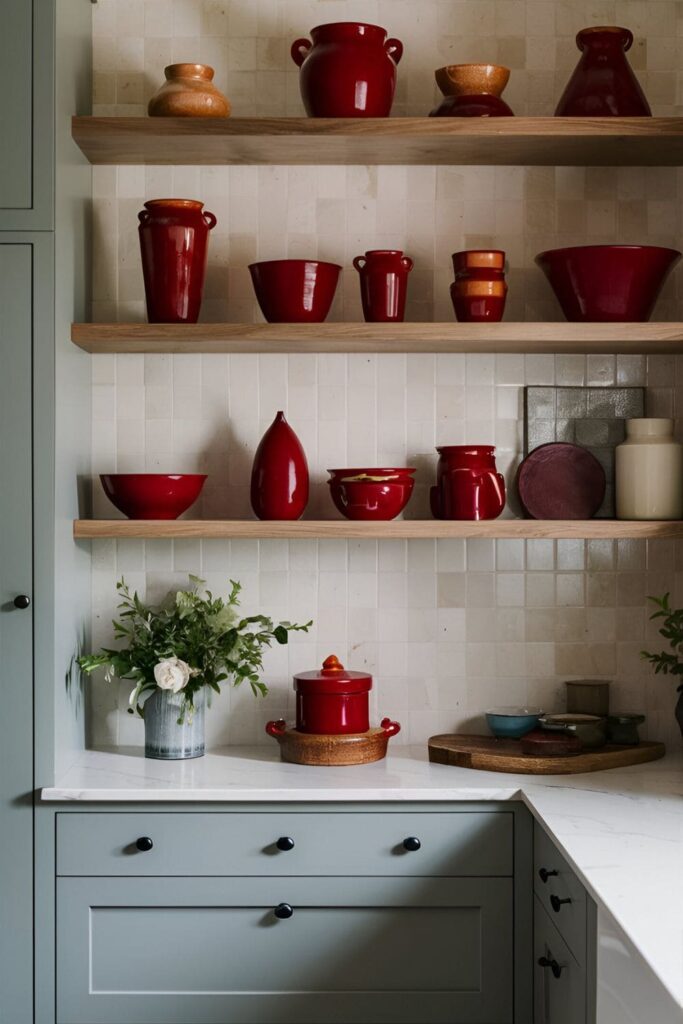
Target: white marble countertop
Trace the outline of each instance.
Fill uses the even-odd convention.
[[[273,802],[450,801],[522,800],[554,839],[597,903],[614,917],[673,998],[683,1007],[683,757],[670,757],[644,765],[573,776],[537,776],[500,774],[429,764],[424,748],[395,747],[391,756],[375,764],[342,768],[314,768],[280,763],[277,749],[232,747],[189,762],[164,762],[144,759],[142,750],[132,748],[115,752],[84,752],[57,786],[42,790],[42,801],[127,802]]]

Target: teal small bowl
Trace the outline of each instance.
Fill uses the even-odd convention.
[[[494,736],[501,738],[520,738],[535,728],[541,715],[544,713],[542,709],[521,707],[499,707],[486,712],[486,718],[487,724]]]

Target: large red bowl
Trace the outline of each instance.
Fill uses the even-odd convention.
[[[536,256],[536,263],[544,272],[556,295],[567,320],[574,322],[643,322],[649,320],[664,281],[681,256],[679,251],[665,247],[633,245],[588,245],[545,251]]]
[[[121,474],[101,474],[100,479],[106,495],[115,506],[130,519],[146,519],[171,520],[176,519],[196,501],[206,479],[205,474],[175,474],[123,473]]]
[[[411,475],[416,471],[412,468],[388,469],[384,468],[380,469],[368,468],[364,469],[328,470],[332,477],[328,482],[332,499],[339,512],[349,520],[386,521],[396,518],[408,503],[414,487],[414,480]]]
[[[253,285],[260,308],[267,321],[273,323],[323,322],[328,315],[334,296],[341,268],[338,264],[312,260],[294,259],[285,259],[259,262],[249,265]]]

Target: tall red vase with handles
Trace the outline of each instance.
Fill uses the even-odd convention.
[[[207,259],[209,231],[217,224],[215,214],[203,211],[203,202],[184,199],[159,199],[146,202],[144,210],[139,213],[139,235],[149,323],[197,323],[201,304]]]
[[[577,34],[576,43],[582,55],[557,105],[555,116],[587,116],[591,117],[614,116],[651,116],[651,109],[626,56],[633,42],[633,35],[629,29],[613,26],[596,26],[583,29]]]
[[[309,117],[389,117],[396,84],[396,67],[403,53],[402,43],[398,39],[388,38],[385,28],[374,25],[356,22],[338,22],[318,26],[309,32],[313,41],[303,38],[295,40],[291,47],[292,60],[300,67],[300,86],[303,102]]]
[[[305,452],[296,434],[287,422],[282,411],[278,411],[277,415],[259,443],[253,463],[251,481],[251,502],[254,513],[260,520],[298,520],[305,510],[309,495],[309,474]]]
[[[404,318],[407,290],[408,275],[413,267],[412,259],[399,250],[372,250],[354,258],[353,264],[360,276],[361,299],[365,322],[402,322]]]

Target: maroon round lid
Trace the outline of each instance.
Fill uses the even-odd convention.
[[[519,468],[517,478],[519,497],[528,515],[535,519],[587,519],[593,517],[600,507],[604,498],[606,483],[604,470],[593,454],[579,445],[563,442],[550,442],[535,449],[524,459]]]
[[[372,686],[372,676],[364,672],[346,670],[339,660],[335,655],[330,655],[323,663],[322,669],[294,674],[294,689],[299,692],[334,693],[339,694],[368,692]]]

